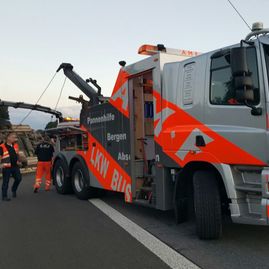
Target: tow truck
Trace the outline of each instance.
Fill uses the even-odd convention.
[[[269,29],[264,29],[261,23],[255,23],[251,33],[238,44],[206,53],[168,48],[163,45],[144,45],[140,47],[138,53],[149,57],[128,65],[123,60],[111,97],[103,97],[96,81],[83,79],[74,71],[72,64],[62,63],[57,71],[63,70],[64,74],[90,99],[85,101],[82,96],[74,99],[82,103],[80,120],[77,126],[64,126],[53,131],[57,133],[57,148],[53,168],[53,175],[57,191],[62,194],[74,192],[79,199],[89,199],[98,195],[98,190],[103,189],[123,193],[126,202],[133,203],[161,210],[174,210],[177,223],[186,222],[193,213],[196,220],[197,234],[202,239],[215,239],[221,237],[223,213],[229,214],[233,222],[238,223],[260,225],[268,225],[269,209],[269,86],[268,82],[269,68]]]

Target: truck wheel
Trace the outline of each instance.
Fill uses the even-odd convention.
[[[53,177],[55,186],[58,193],[63,194],[67,194],[72,193],[72,186],[70,178],[68,176],[68,167],[67,165],[63,160],[59,159],[55,162],[53,169]]]
[[[86,200],[92,197],[93,195],[93,191],[91,187],[90,186],[89,188],[87,183],[90,182],[89,176],[88,172],[86,168],[81,162],[78,162],[74,164],[72,171],[72,177],[71,175],[72,180],[72,184],[74,192],[78,199],[85,200]]]
[[[195,212],[197,233],[200,239],[217,239],[221,236],[222,230],[222,224],[221,203],[220,194],[217,181],[216,175],[211,171],[196,171],[193,178],[194,196],[194,206]]]

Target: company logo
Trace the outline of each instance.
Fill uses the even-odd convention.
[[[200,152],[201,150],[200,148],[196,146],[196,139],[197,135],[201,135],[203,137],[205,144],[205,146],[214,140],[197,128],[195,128],[189,135],[181,146],[175,154],[183,161],[188,153],[191,151]]]
[[[123,111],[128,111],[128,92],[127,90],[128,82],[126,82],[121,86],[123,87],[121,87],[114,93],[113,94],[111,97],[112,100],[115,101],[118,99],[120,99],[122,103],[121,107]]]
[[[129,74],[125,71],[122,69],[121,69],[118,75],[112,94],[109,100],[110,103],[119,111],[124,115],[129,118],[129,111],[128,104],[129,100],[128,95],[128,78]]]

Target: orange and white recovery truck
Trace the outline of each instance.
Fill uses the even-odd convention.
[[[268,225],[269,207],[269,193],[268,189],[269,173],[269,116],[269,86],[268,82],[269,66],[269,30],[256,23],[248,36],[238,44],[202,54],[192,51],[167,48],[163,45],[144,45],[139,48],[139,54],[150,56],[127,66],[125,62],[120,62],[121,67],[111,97],[107,98],[102,96],[100,86],[93,80],[85,80],[75,73],[71,64],[62,64],[59,68],[89,99],[77,98],[82,104],[79,124],[72,126],[61,126],[54,130],[58,137],[57,150],[53,167],[53,175],[57,192],[64,194],[73,191],[79,199],[88,199],[98,194],[100,189],[110,190],[124,193],[125,201],[162,210],[174,210],[177,222],[186,221],[191,213],[195,214],[198,236],[203,239],[217,238],[221,235],[222,213],[227,212],[235,223]]]

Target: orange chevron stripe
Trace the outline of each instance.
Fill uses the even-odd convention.
[[[209,128],[204,124],[196,119],[174,104],[166,100],[162,99],[160,94],[155,90],[153,94],[155,98],[156,106],[156,113],[160,112],[161,109],[168,108],[174,112],[162,123],[162,130],[159,136],[155,136],[155,141],[162,147],[163,151],[182,167],[192,161],[202,161],[214,163],[239,164],[265,166],[267,165],[262,161],[253,156],[228,140]],[[211,141],[204,147],[197,148],[197,150],[188,150],[183,154],[187,154],[182,159],[176,154],[180,148],[181,149],[184,143],[195,129],[199,129],[204,134],[208,136]],[[158,120],[154,122],[155,129],[159,121]]]

